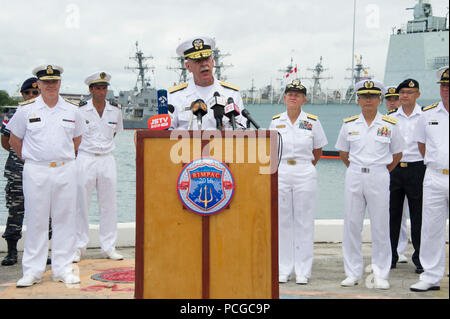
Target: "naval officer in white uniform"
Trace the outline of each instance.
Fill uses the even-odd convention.
[[[214,39],[203,36],[201,37],[195,37],[181,43],[176,50],[177,54],[185,58],[185,65],[187,69],[194,76],[191,80],[169,89],[168,104],[174,105],[174,111],[171,115],[171,129],[199,129],[196,118],[191,110],[191,104],[195,101],[199,99],[203,100],[206,105],[216,92],[227,100],[231,97],[241,112],[244,109],[243,102],[238,88],[227,83],[216,80],[213,74],[214,66],[214,60],[212,55],[215,48],[215,43]],[[207,130],[216,129],[217,125],[213,110],[207,104],[207,112],[202,119],[202,129]],[[236,116],[237,127],[245,128],[246,122],[245,118],[241,115]],[[231,128],[230,121],[225,115],[222,120],[223,128]]]
[[[27,228],[22,262],[23,268],[23,276],[17,283],[17,287],[27,287],[39,282],[46,266],[49,241],[48,240],[49,217],[51,217],[53,233],[52,238],[51,261],[53,280],[71,284],[80,283],[79,277],[72,273],[72,260],[75,253],[76,227],[76,174],[75,153],[81,141],[82,135],[85,129],[85,125],[78,107],[59,96],[62,68],[55,65],[44,65],[34,69],[33,73],[38,79],[38,85],[42,94],[19,108],[7,126],[11,133],[10,143],[17,155],[25,161],[23,172],[23,189],[25,201],[25,216]]]
[[[372,267],[375,278],[375,288],[384,289],[390,289],[388,280],[391,263],[391,248],[389,232],[389,196],[390,172],[400,161],[405,144],[404,140],[397,125],[397,120],[385,115],[381,115],[378,110],[384,88],[381,82],[370,80],[362,80],[355,85],[358,103],[362,110],[361,114],[345,119],[339,134],[335,148],[339,150],[341,159],[347,167],[345,183],[345,207],[343,245],[344,267],[347,278],[340,283],[344,287],[356,285],[363,274],[363,258],[361,250],[362,239],[361,234],[365,212],[367,207],[371,223],[372,247]]]
[[[446,241],[448,234],[445,229],[449,211],[449,67],[447,66],[439,69],[437,73],[440,85],[441,102],[423,108],[423,113],[416,127],[415,139],[418,143],[419,149],[424,158],[426,169],[423,185],[423,200],[420,260],[424,270],[420,277],[420,281],[410,287],[411,291],[418,291],[439,290],[441,281],[445,273],[446,261]]]
[[[124,257],[115,251],[115,247],[117,235],[117,213],[116,192],[117,178],[116,163],[112,153],[115,148],[114,136],[123,130],[122,112],[119,108],[105,100],[112,75],[105,72],[96,72],[86,78],[85,83],[89,88],[92,98],[79,106],[86,124],[87,129],[83,136],[76,161],[78,177],[78,203],[77,210],[78,214],[77,241],[77,251],[73,262],[78,262],[85,251],[89,241],[89,228],[88,213],[93,192],[96,188],[99,208],[99,238],[102,251],[105,257],[116,260],[120,260]]]
[[[306,89],[298,80],[294,80],[285,87],[284,101],[286,106],[286,112],[274,116],[270,125],[270,129],[278,131],[282,139],[282,156],[278,171],[279,221],[279,282],[283,283],[288,281],[291,273],[295,272],[297,284],[307,284],[311,274],[313,259],[314,231],[314,219],[317,197],[317,176],[315,166],[322,153],[322,149],[328,142],[318,117],[304,112],[301,108],[306,101]]]

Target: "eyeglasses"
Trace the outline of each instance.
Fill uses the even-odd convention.
[[[27,95],[28,95],[32,94],[36,96],[39,95],[39,91],[38,90],[34,90],[28,89],[29,90],[24,90],[23,93]]]

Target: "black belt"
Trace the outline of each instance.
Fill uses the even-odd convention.
[[[415,162],[400,162],[397,166],[397,167],[404,168],[411,167],[424,166],[424,161],[419,161]]]

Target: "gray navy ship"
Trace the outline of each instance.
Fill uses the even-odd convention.
[[[136,42],[136,52],[134,57],[130,57],[130,59],[135,60],[138,66],[130,67],[125,68],[138,71],[137,81],[133,90],[119,92],[118,103],[121,106],[124,126],[125,129],[143,129],[148,127],[148,118],[157,114],[158,113],[157,102],[157,91],[151,84],[149,79],[145,75],[147,71],[154,68],[145,64],[145,61],[153,58],[144,56],[143,52],[138,48],[138,42]]]
[[[449,65],[449,30],[447,24],[447,17],[443,17],[433,16],[432,5],[428,1],[418,0],[418,3],[412,8],[407,8],[413,11],[414,19],[407,22],[405,27],[393,29],[393,33],[390,37],[390,40],[386,64],[384,82],[387,85],[396,85],[408,78],[419,80],[421,95],[419,102],[425,105],[440,100],[439,87],[436,82],[435,76],[436,70],[443,66]]]

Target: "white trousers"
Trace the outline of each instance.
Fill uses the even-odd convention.
[[[446,228],[446,221],[448,217],[449,207],[449,176],[433,169],[427,168],[424,179],[423,188],[423,196],[422,223],[421,236],[420,261],[425,271],[420,276],[420,280],[424,281],[432,285],[439,284],[445,274],[446,254],[446,241],[447,237]]]
[[[361,235],[362,231],[365,212],[367,208],[370,220],[372,241],[372,268],[375,276],[382,279],[388,279],[391,263],[391,249],[389,227],[389,195],[390,176],[387,168],[383,167],[371,168],[369,173],[362,172],[360,167],[356,167],[351,164],[346,173],[345,186],[345,212],[344,219],[343,252],[345,273],[347,277],[362,278],[364,267],[362,251],[362,239]]]
[[[75,252],[76,224],[76,162],[72,160],[60,166],[52,167],[26,161],[23,172],[23,188],[25,203],[25,213],[27,229],[24,246],[24,251],[22,261],[23,275],[31,275],[40,278],[45,271],[49,247],[48,230],[49,225],[48,220],[51,215],[52,221],[52,244],[51,255],[53,276],[61,276],[72,272],[72,262]]]
[[[288,165],[284,160],[280,164],[278,172],[279,222],[279,275],[289,275],[294,270],[296,275],[310,278],[313,259],[314,231],[314,219],[316,207],[317,195],[317,179],[316,170],[311,162],[302,162],[295,165]]]
[[[96,189],[99,208],[99,240],[102,251],[107,252],[114,250],[117,237],[117,215],[116,192],[116,165],[115,160],[112,154],[97,156],[80,151],[76,159],[78,180],[77,217],[77,249],[86,250],[89,240],[89,225],[88,214],[92,196],[94,189]]]

